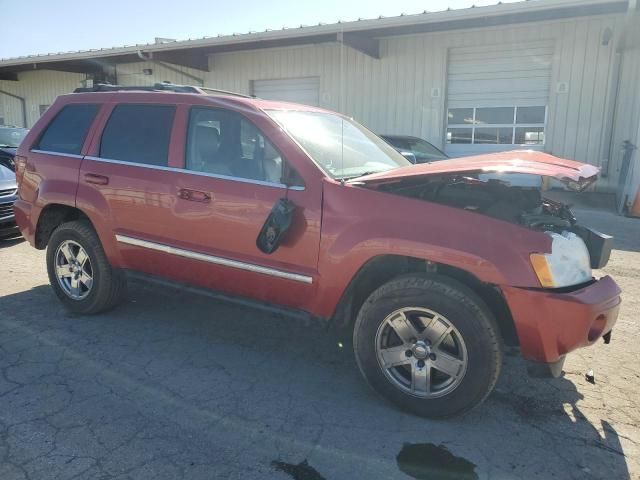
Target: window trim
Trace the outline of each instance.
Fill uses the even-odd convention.
[[[502,145],[525,146],[533,146],[544,147],[546,144],[546,139],[548,115],[548,105],[544,105],[544,118],[543,123],[516,123],[518,108],[540,107],[542,105],[503,105],[499,106],[484,106],[462,107],[447,107],[447,121],[449,110],[456,109],[473,109],[473,119],[471,123],[459,123],[451,124],[447,123],[445,131],[445,145]],[[513,108],[513,123],[509,124],[501,123],[490,124],[484,123],[476,123],[476,110],[485,108]],[[511,128],[511,143],[475,143],[475,131],[479,128]],[[529,144],[515,143],[516,135],[516,128],[539,128],[543,128],[544,139],[542,143]],[[471,143],[453,143],[448,141],[449,128],[454,129],[465,129],[471,131]]]
[[[177,167],[153,165],[106,158],[94,156],[84,156],[85,160],[95,161],[114,164],[145,168],[156,170],[166,171],[180,173],[184,173],[193,175],[209,177],[218,179],[238,181],[244,183],[254,184],[297,191],[301,191],[305,190],[305,186],[290,186],[280,183],[275,183],[238,177],[234,177],[204,172],[200,172]]]
[[[85,156],[86,159],[99,160],[103,160],[114,163],[118,163],[141,166],[168,168],[171,150],[171,138],[173,130],[175,126],[178,112],[178,104],[153,103],[121,102],[115,102],[107,113],[108,113],[101,127],[100,135],[96,143],[96,155],[92,156]],[[174,108],[173,109],[171,124],[169,130],[167,150],[166,166],[148,164],[124,160],[117,160],[106,157],[100,157],[101,153],[103,138],[109,123],[114,113],[119,106],[161,106]]]
[[[218,107],[212,107],[200,105],[190,105],[187,111],[186,122],[186,128],[184,134],[184,147],[183,168],[177,170],[197,175],[209,177],[224,180],[240,181],[239,182],[289,189],[296,191],[304,191],[306,184],[301,186],[288,186],[280,182],[269,182],[260,180],[256,180],[243,177],[231,176],[191,170],[187,168],[187,156],[189,140],[189,129],[191,125],[191,117],[193,109],[227,112],[235,114],[239,116],[253,126],[271,145],[278,153],[283,161],[282,175],[286,172],[284,164],[290,165],[290,163],[273,141],[251,120],[244,114],[235,110]]]
[[[62,106],[47,123],[45,127],[40,131],[36,139],[31,145],[29,151],[38,153],[65,156],[73,158],[83,158],[82,152],[87,144],[87,139],[91,140],[90,134],[96,121],[100,118],[101,110],[104,104],[103,102],[70,102]],[[39,148],[42,138],[53,123],[65,109],[77,105],[95,105],[97,108],[94,116],[89,124],[88,128],[81,143],[79,153],[58,152],[49,150],[44,150]],[[39,118],[42,118],[42,114]]]
[[[82,154],[76,154],[64,153],[52,151],[36,149],[30,149],[30,152],[35,153],[50,155],[67,157],[72,158],[76,158],[80,159],[85,158]]]

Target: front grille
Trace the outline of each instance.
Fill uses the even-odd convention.
[[[12,188],[8,189],[4,189],[0,190],[0,197],[10,196],[15,195],[15,194],[17,191],[17,189],[15,188]]]
[[[0,204],[0,218],[1,218],[14,215],[13,208],[13,202],[10,203]]]

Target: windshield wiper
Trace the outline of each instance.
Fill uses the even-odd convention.
[[[347,181],[364,176],[371,174],[380,173],[384,171],[385,170],[377,170],[375,171],[369,171],[358,174],[357,175],[347,176],[339,178],[340,181]]]

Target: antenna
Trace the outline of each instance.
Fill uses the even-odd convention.
[[[341,115],[345,115],[345,83],[344,60],[344,28],[343,24],[340,24],[340,36],[339,34],[340,42],[340,96],[339,94],[340,101],[339,110]],[[340,164],[342,184],[343,186],[344,184],[344,118],[340,116],[341,136],[341,166]]]

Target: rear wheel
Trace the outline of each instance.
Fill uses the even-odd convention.
[[[89,223],[81,221],[74,221],[60,225],[52,234],[48,244],[47,255],[47,269],[51,285],[57,296],[68,309],[76,313],[87,314],[99,313],[108,310],[118,304],[124,295],[126,288],[126,280],[121,271],[111,268],[98,237]]]
[[[354,347],[358,364],[364,377],[375,391],[402,408],[426,417],[444,417],[463,413],[483,401],[495,385],[500,371],[502,358],[501,342],[495,320],[483,302],[468,288],[452,279],[435,275],[412,275],[395,279],[382,286],[367,299],[358,316],[354,331]]]

